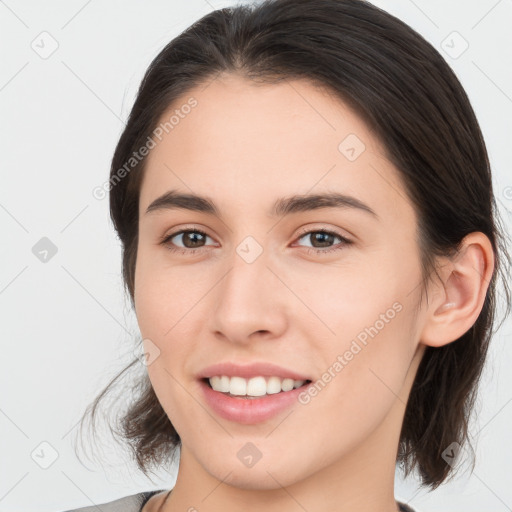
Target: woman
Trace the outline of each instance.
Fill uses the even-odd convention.
[[[391,15],[362,0],[276,0],[249,7],[226,8],[209,13],[168,44],[150,65],[114,155],[109,183],[111,216],[123,247],[123,275],[140,328],[145,359],[138,395],[122,419],[122,432],[143,472],[169,461],[179,451],[179,472],[174,488],[133,495],[101,506],[102,510],[169,512],[176,510],[383,511],[414,510],[393,497],[395,464],[409,473],[416,468],[423,485],[435,489],[453,473],[466,440],[468,421],[495,319],[498,278],[509,261],[498,225],[488,158],[479,125],[461,84],[439,53],[415,31]],[[92,406],[93,414],[112,382]],[[510,293],[504,281],[506,304],[510,309]]]

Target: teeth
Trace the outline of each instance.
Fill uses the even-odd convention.
[[[305,380],[295,380],[288,378],[282,379],[278,377],[274,376],[266,378],[259,376],[248,379],[236,376],[231,377],[227,376],[214,376],[209,379],[211,387],[216,391],[227,393],[240,396],[263,396],[267,394],[275,394],[284,391],[289,391],[304,384]]]

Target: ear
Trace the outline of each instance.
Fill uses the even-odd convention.
[[[433,300],[427,305],[426,317],[420,339],[420,343],[428,346],[439,347],[456,340],[466,333],[475,323],[482,309],[490,280],[494,270],[494,252],[487,236],[480,232],[469,233],[463,240],[460,249],[453,258],[448,258],[446,264],[442,266],[439,272],[440,281],[434,284]]]

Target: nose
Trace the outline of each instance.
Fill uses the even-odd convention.
[[[236,344],[247,344],[259,337],[271,339],[280,337],[287,327],[287,316],[286,305],[290,300],[286,293],[286,289],[277,277],[274,269],[269,268],[269,262],[264,252],[254,261],[250,263],[246,261],[235,252],[230,262],[231,266],[215,288],[212,298],[215,304],[211,318],[213,333],[217,336]]]

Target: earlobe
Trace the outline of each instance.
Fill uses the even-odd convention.
[[[439,347],[455,341],[467,332],[475,323],[482,309],[491,277],[494,270],[494,253],[490,242],[487,236],[480,232],[473,232],[465,237],[457,254],[444,265],[440,273],[440,282],[436,283],[435,298],[433,302],[428,305],[424,325],[419,342],[429,346]]]

